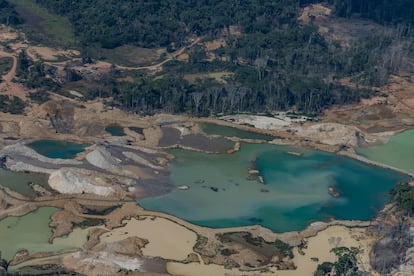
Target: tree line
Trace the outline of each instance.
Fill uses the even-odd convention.
[[[59,0],[33,0],[54,12],[69,18],[77,35],[83,46],[98,43],[104,47],[111,48],[125,44],[149,47],[166,46],[169,51],[185,43],[188,37],[202,35],[206,39],[225,38],[225,45],[213,51],[207,51],[201,44],[189,50],[189,62],[172,61],[166,64],[159,75],[145,75],[135,76],[135,81],[131,83],[111,74],[101,76],[100,80],[81,80],[88,83],[83,91],[87,98],[100,97],[111,97],[111,104],[134,112],[149,113],[160,111],[176,113],[188,113],[200,116],[222,113],[251,112],[270,112],[276,110],[294,109],[303,113],[318,114],[331,105],[357,102],[363,97],[369,97],[375,93],[373,89],[386,83],[390,74],[412,69],[413,42],[411,37],[406,35],[412,31],[405,25],[352,40],[347,47],[320,34],[316,25],[301,25],[297,19],[301,11],[301,5],[317,2],[313,0],[252,0],[248,1],[188,0],[156,1],[132,0],[95,0],[81,1]],[[60,91],[62,82],[75,82],[81,79],[74,71],[67,67],[67,78],[52,82],[53,69],[20,56],[18,69],[20,80],[30,88]],[[223,82],[203,77],[190,83],[184,76],[190,74],[204,74],[223,71],[230,72],[230,76]],[[232,35],[229,30],[234,24],[240,28],[240,34]],[[346,86],[341,83],[342,78],[349,78],[354,86]],[[352,3],[348,1],[331,1],[337,7],[340,14],[340,2]],[[89,57],[85,62],[91,62]]]

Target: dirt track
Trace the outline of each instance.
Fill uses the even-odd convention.
[[[136,67],[118,66],[116,67],[120,69],[131,70],[145,70],[156,71],[160,70],[162,66],[168,62],[173,60],[175,59],[187,50],[192,48],[194,46],[201,41],[201,38],[197,38],[190,44],[191,45],[185,46],[170,54],[169,54],[167,58],[161,62],[157,64],[148,66]]]
[[[9,95],[20,97],[22,100],[26,99],[27,91],[20,84],[12,82],[16,75],[17,65],[17,60],[16,55],[18,55],[17,53],[13,54],[8,53],[4,51],[0,50],[0,57],[9,57],[13,59],[13,64],[11,69],[7,74],[2,76],[3,82],[0,83],[0,94],[4,94]]]

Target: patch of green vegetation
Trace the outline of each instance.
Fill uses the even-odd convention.
[[[239,252],[233,249],[230,249],[227,248],[223,249],[220,251],[221,255],[226,256],[228,256],[239,253]]]
[[[3,268],[6,272],[8,269],[9,265],[11,261],[7,261],[7,260],[1,258],[1,249],[0,252],[0,268]]]
[[[83,228],[84,228],[96,226],[103,225],[105,222],[105,220],[101,219],[93,218],[89,218],[75,225],[78,227]]]
[[[390,193],[394,201],[400,209],[409,215],[412,215],[414,212],[414,187],[411,186],[407,183],[398,183],[396,187],[391,190]]]
[[[276,239],[274,243],[275,246],[278,250],[280,255],[284,258],[284,257],[288,257],[291,259],[294,257],[292,249],[293,247],[286,243],[280,240]]]
[[[10,57],[1,57],[0,60],[0,75],[3,75],[8,73],[11,69],[13,65],[13,59]]]
[[[21,99],[19,97],[13,96],[13,98],[11,98],[7,95],[0,95],[0,111],[5,113],[18,114],[23,114],[24,112],[24,108],[26,107],[26,103]]]
[[[36,89],[52,91],[56,91],[60,90],[61,85],[56,81],[49,77],[54,71],[52,67],[45,65],[42,61],[35,62],[29,57],[25,51],[19,53],[17,61],[16,75],[21,83],[23,83],[27,88],[32,89]]]
[[[22,19],[16,11],[13,5],[8,2],[5,0],[0,0],[0,24],[11,25],[17,25],[22,23]]]
[[[249,232],[236,232],[232,233],[228,233],[217,235],[218,239],[224,244],[233,242],[241,244],[248,247],[253,250],[259,252],[265,256],[269,259],[276,255],[281,260],[287,257],[291,259],[294,257],[293,250],[292,252],[293,247],[286,243],[282,241],[277,239],[273,243],[265,241],[262,237],[255,237]],[[224,251],[226,254],[231,252]]]
[[[204,249],[208,242],[208,238],[200,235],[197,235],[197,239],[196,243],[193,248],[194,250],[194,252],[198,253],[203,256],[210,257],[214,257],[215,255],[214,251],[208,251],[204,250]]]
[[[103,216],[107,215],[119,207],[120,206],[117,205],[110,207],[102,209],[103,208],[87,208],[85,213],[89,215],[98,215]]]
[[[124,45],[117,47],[113,49],[106,49],[101,47],[97,44],[93,44],[84,48],[84,53],[89,56],[96,59],[105,60],[111,63],[123,66],[132,67],[143,66],[147,66],[159,61],[160,57],[159,52],[163,52],[163,50],[152,49],[139,47],[131,45]]]
[[[357,256],[360,251],[358,248],[354,247],[349,248],[345,247],[337,247],[330,250],[335,254],[337,258],[336,262],[332,263],[328,261],[318,265],[317,269],[314,274],[314,276],[342,275],[357,276],[363,275],[363,272],[359,270],[357,263]]]
[[[42,7],[35,2],[37,1],[27,0],[8,0],[17,7],[15,8],[19,14],[24,20],[23,29],[33,41],[47,45],[53,45],[63,47],[75,46],[76,42],[75,36],[69,20],[65,17],[49,12],[46,8]]]
[[[42,91],[33,92],[28,95],[31,100],[36,103],[38,103],[40,104],[45,102],[49,100],[49,98],[50,94],[46,91],[40,90]]]
[[[214,80],[218,83],[226,84],[227,83],[227,79],[231,79],[234,74],[231,72],[221,71],[223,72],[211,72],[203,73],[189,74],[185,74],[183,78],[189,82],[190,84],[194,84],[202,80],[203,79],[207,79],[209,78]]]

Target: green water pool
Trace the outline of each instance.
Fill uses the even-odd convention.
[[[138,201],[144,208],[169,213],[200,225],[219,228],[260,224],[276,232],[294,231],[303,229],[312,221],[326,221],[332,218],[351,220],[369,220],[388,201],[388,192],[398,181],[408,179],[404,175],[391,171],[368,165],[352,159],[318,151],[299,149],[266,144],[250,144],[242,143],[241,150],[231,155],[225,154],[207,154],[176,149],[172,152],[176,157],[176,161],[171,167],[171,178],[176,185],[187,185],[191,188],[187,190],[175,190],[168,194]],[[254,164],[265,180],[266,186],[255,180],[250,180],[248,171]],[[335,186],[341,194],[339,198],[332,197],[328,191],[329,186]],[[302,152],[302,156],[288,155],[288,151]]]
[[[47,157],[52,158],[70,159],[74,157],[79,153],[83,151],[88,145],[71,142],[66,141],[48,140],[38,140],[31,143],[27,144],[27,146],[33,149],[37,152]]]
[[[82,239],[66,241],[69,239],[59,239],[51,245],[48,241],[52,233],[49,224],[50,216],[60,209],[56,208],[50,207],[42,207],[34,212],[21,217],[8,217],[0,221],[0,249],[2,253],[2,258],[10,261],[18,250],[23,249],[27,249],[30,253],[55,251],[65,249],[75,248],[86,242],[86,234]]]
[[[106,131],[112,135],[113,136],[126,136],[125,131],[124,133],[123,127],[122,127],[118,125],[111,125],[107,127],[106,126],[105,131]]]
[[[387,144],[370,147],[362,148],[357,149],[357,153],[365,157],[374,161],[386,164],[409,172],[414,173],[414,130],[408,130],[401,133],[392,136]]]
[[[17,192],[26,196],[31,197],[35,196],[35,193],[31,187],[30,188],[30,183],[38,184],[44,188],[50,190],[48,183],[48,175],[44,174],[17,172],[8,171],[0,169],[0,184],[9,188]]]
[[[224,126],[213,123],[202,123],[200,125],[203,132],[208,135],[219,135],[227,137],[235,137],[243,139],[256,139],[268,141],[275,140],[273,139],[277,138],[270,135],[268,135],[252,132],[240,130],[236,128]]]

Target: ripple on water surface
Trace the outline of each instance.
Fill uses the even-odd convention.
[[[318,151],[293,149],[287,147],[264,144],[242,144],[241,151],[230,155],[226,154],[216,155],[180,150],[173,150],[177,160],[171,167],[171,177],[176,185],[189,185],[189,190],[176,190],[163,196],[143,199],[138,202],[145,208],[169,213],[197,224],[212,227],[228,227],[260,224],[277,232],[300,230],[306,227],[310,222],[324,220],[331,218],[369,220],[388,200],[388,192],[397,182],[407,178],[401,174],[371,166],[352,159]],[[266,186],[254,180],[249,180],[248,171],[254,164],[264,178]],[[338,198],[333,198],[328,191],[329,186],[334,186],[342,195]],[[288,155],[288,151],[303,152],[302,156]]]

